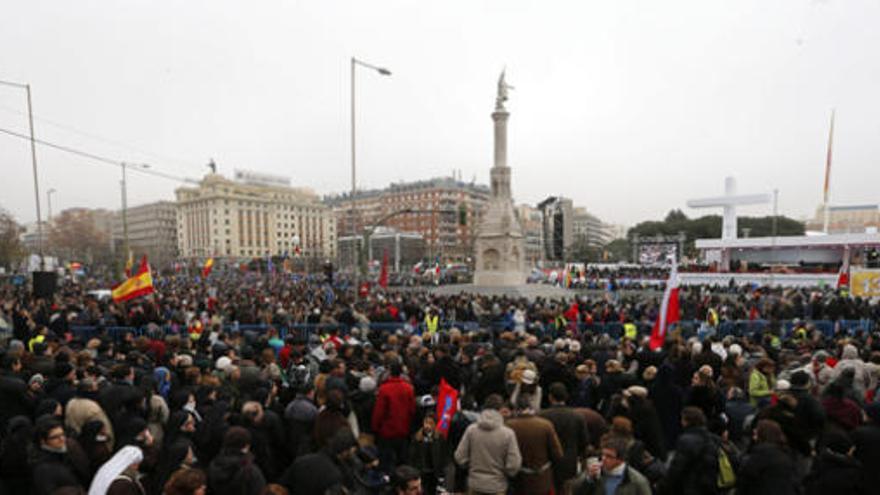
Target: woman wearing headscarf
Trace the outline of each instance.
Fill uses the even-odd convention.
[[[95,476],[89,489],[88,495],[146,495],[143,485],[139,482],[138,469],[143,458],[143,454],[140,448],[133,446],[126,446],[121,449],[108,461],[101,467]]]
[[[94,474],[112,455],[112,449],[106,425],[100,420],[95,419],[86,423],[81,429],[80,433],[77,440],[88,458],[90,466],[90,474]]]
[[[180,438],[171,444],[167,445],[156,469],[151,485],[153,488],[153,493],[161,493],[161,490],[176,471],[183,469],[192,469],[197,461],[193,445],[190,441],[184,438]]]
[[[169,446],[175,443],[180,439],[185,439],[191,442],[194,442],[194,434],[196,430],[196,421],[194,416],[190,413],[186,411],[176,411],[171,416],[167,424],[165,432],[165,442],[162,446]]]

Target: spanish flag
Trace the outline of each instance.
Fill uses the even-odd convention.
[[[211,272],[214,264],[214,260],[213,257],[207,259],[203,267],[202,274],[203,278],[206,278]]]
[[[112,297],[114,302],[122,302],[153,293],[154,289],[151,273],[145,255],[141,262],[138,272],[120,284],[112,288]]]

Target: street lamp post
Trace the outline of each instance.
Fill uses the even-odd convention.
[[[350,216],[351,230],[351,235],[355,236],[357,231],[355,218],[356,218],[356,133],[355,105],[356,97],[356,67],[361,66],[375,71],[384,76],[390,76],[391,72],[388,69],[370,64],[352,57],[350,69],[351,73],[351,103],[350,107],[351,127],[351,212]],[[355,257],[354,262],[353,273],[357,273],[361,251],[362,250],[358,250],[358,256]]]
[[[52,218],[52,204],[51,199],[53,194],[57,192],[55,188],[51,188],[46,192],[47,198],[47,206],[48,210],[47,215],[47,224],[51,224]]]
[[[38,176],[33,119],[31,91],[29,84],[25,84],[0,80],[0,84],[25,90],[27,97],[28,113],[30,136],[32,163],[37,221],[38,249],[40,258],[40,271],[45,271],[45,261],[43,247],[43,234],[40,205]]]
[[[123,235],[123,257],[126,261],[129,257],[129,242],[127,216],[127,167],[130,166],[141,169],[149,169],[149,164],[132,164],[124,162],[121,162],[122,175],[121,186],[122,217]]]

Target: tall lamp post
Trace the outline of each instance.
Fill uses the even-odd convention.
[[[52,220],[52,203],[51,201],[52,195],[58,191],[54,188],[49,188],[46,193],[47,199],[47,206],[48,210],[47,215],[47,224],[50,224]]]
[[[42,227],[40,203],[36,153],[34,131],[31,92],[30,85],[14,82],[0,80],[0,85],[3,85],[25,90],[27,97],[28,113],[30,136],[32,163],[37,222],[38,250],[40,258],[40,271],[45,271],[45,262],[43,246],[43,231]]]
[[[390,76],[391,72],[388,69],[370,64],[353,57],[351,59],[351,104],[350,108],[351,114],[351,211],[350,219],[351,227],[351,235],[355,236],[357,232],[355,219],[356,215],[355,197],[356,193],[356,128],[355,109],[356,93],[355,89],[356,85],[356,67],[359,66],[373,70],[384,76]],[[354,258],[353,273],[357,274],[361,250],[357,250],[358,255]]]
[[[122,214],[123,238],[123,259],[127,260],[129,256],[129,242],[127,216],[127,176],[126,171],[129,166],[143,170],[151,168],[148,164],[136,164],[121,162],[122,173],[121,188]]]

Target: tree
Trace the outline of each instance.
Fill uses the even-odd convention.
[[[92,263],[99,260],[106,260],[109,256],[109,241],[106,233],[97,228],[94,211],[86,209],[71,209],[64,211],[54,218],[52,227],[49,236],[49,242],[54,250],[70,260],[77,259]]]
[[[685,248],[685,255],[695,255],[694,240],[699,239],[717,239],[721,237],[722,225],[722,217],[718,215],[706,215],[698,218],[690,219],[679,210],[671,210],[662,221],[648,221],[642,222],[630,229],[629,235],[637,234],[642,237],[650,237],[658,235],[672,236],[682,232],[686,235]],[[744,237],[744,229],[749,229],[749,237],[765,237],[773,235],[773,216],[764,217],[738,217],[738,237]],[[805,231],[804,225],[799,221],[783,216],[778,216],[776,234],[782,236],[803,235]]]
[[[606,245],[604,249],[608,254],[607,262],[629,262],[632,254],[631,245],[628,239],[615,239]]]
[[[0,267],[4,267],[10,270],[17,264],[25,253],[20,237],[24,230],[6,210],[0,208]]]

